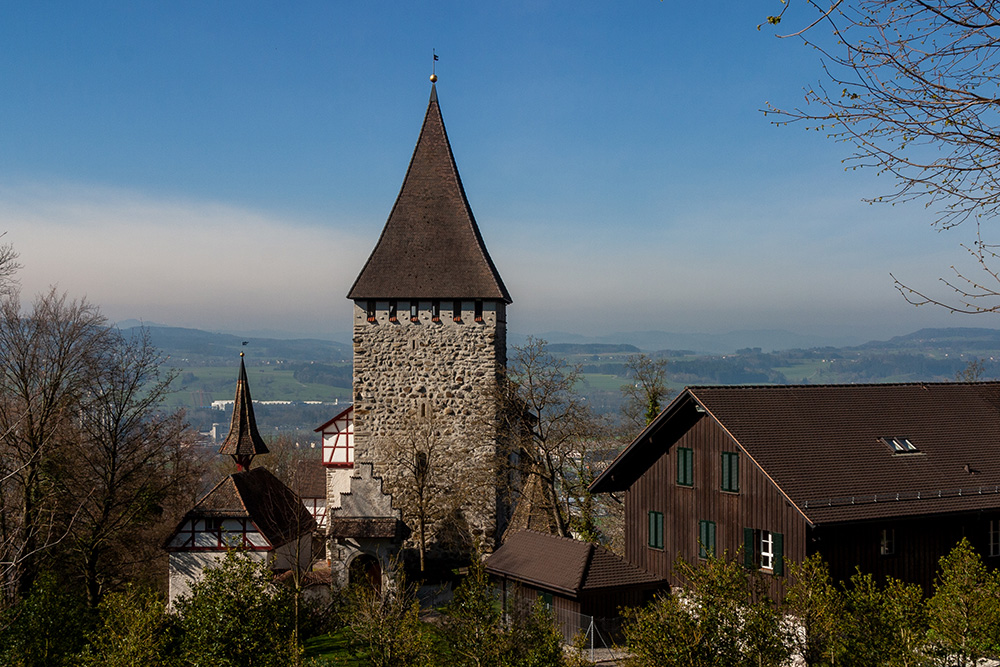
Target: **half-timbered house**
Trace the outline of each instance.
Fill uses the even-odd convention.
[[[316,528],[315,521],[298,496],[265,468],[249,469],[255,457],[269,452],[257,429],[245,366],[242,355],[230,432],[218,452],[232,457],[238,470],[221,481],[189,510],[164,545],[169,555],[169,603],[188,593],[192,583],[200,579],[204,570],[220,562],[227,551],[238,548],[265,562],[276,572],[297,568],[307,570],[313,558],[311,534]]]
[[[1000,564],[1000,382],[856,385],[688,387],[614,461],[591,485],[594,492],[625,492],[627,559],[636,566],[673,579],[673,565],[678,556],[695,563],[709,553],[735,555],[773,578],[780,591],[787,561],[799,561],[818,551],[828,563],[835,579],[847,579],[859,566],[863,571],[931,586],[938,562],[962,537],[966,537],[992,565]]]

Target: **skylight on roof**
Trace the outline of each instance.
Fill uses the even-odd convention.
[[[919,452],[919,450],[908,438],[896,437],[882,437],[881,440],[891,448],[894,453],[912,453]]]

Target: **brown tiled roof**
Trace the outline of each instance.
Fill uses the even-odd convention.
[[[799,511],[814,525],[886,517],[917,516],[1000,507],[1000,382],[980,383],[926,383],[853,385],[689,387],[619,456],[591,487],[597,492],[626,488],[646,467],[651,456],[657,456],[697,418],[696,409],[715,419]],[[880,438],[908,438],[919,451],[915,453],[895,453]]]
[[[486,568],[488,572],[540,588],[575,596],[584,591],[660,584],[663,580],[655,575],[639,568],[598,545],[539,532],[525,530],[510,535],[501,547],[486,559]]]
[[[305,533],[315,530],[316,525],[312,516],[302,503],[300,498],[265,468],[256,468],[249,471],[237,472],[224,479],[203,497],[185,517],[249,518],[272,546],[276,547],[286,543]]]
[[[442,119],[435,87],[432,86],[430,100],[420,134],[399,194],[376,246],[349,293],[349,299],[458,299],[497,299],[510,303],[511,299],[488,253],[466,197]]]
[[[301,460],[297,462],[296,466],[293,486],[298,495],[303,498],[325,498],[327,493],[326,482],[326,470],[319,458]]]
[[[244,362],[241,354],[239,375],[235,397],[233,413],[230,429],[225,440],[217,453],[242,457],[268,453],[269,450],[258,432],[254,414],[251,395]]]

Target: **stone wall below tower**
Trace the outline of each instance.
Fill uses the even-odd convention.
[[[356,301],[354,315],[354,420],[356,461],[372,462],[416,536],[417,532],[405,489],[410,483],[414,450],[430,450],[429,465],[438,490],[454,500],[456,512],[449,512],[449,521],[439,522],[430,541],[434,553],[470,551],[469,536],[487,550],[491,550],[504,523],[504,491],[497,482],[498,443],[495,422],[498,403],[497,378],[506,365],[505,304],[501,301],[463,301],[456,311],[453,301],[418,301],[414,319],[410,301]]]

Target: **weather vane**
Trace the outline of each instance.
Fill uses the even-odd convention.
[[[434,84],[437,80],[436,71],[436,62],[438,61],[438,57],[435,49],[432,49],[432,54],[433,58],[432,63],[432,73],[430,77],[430,81]]]

